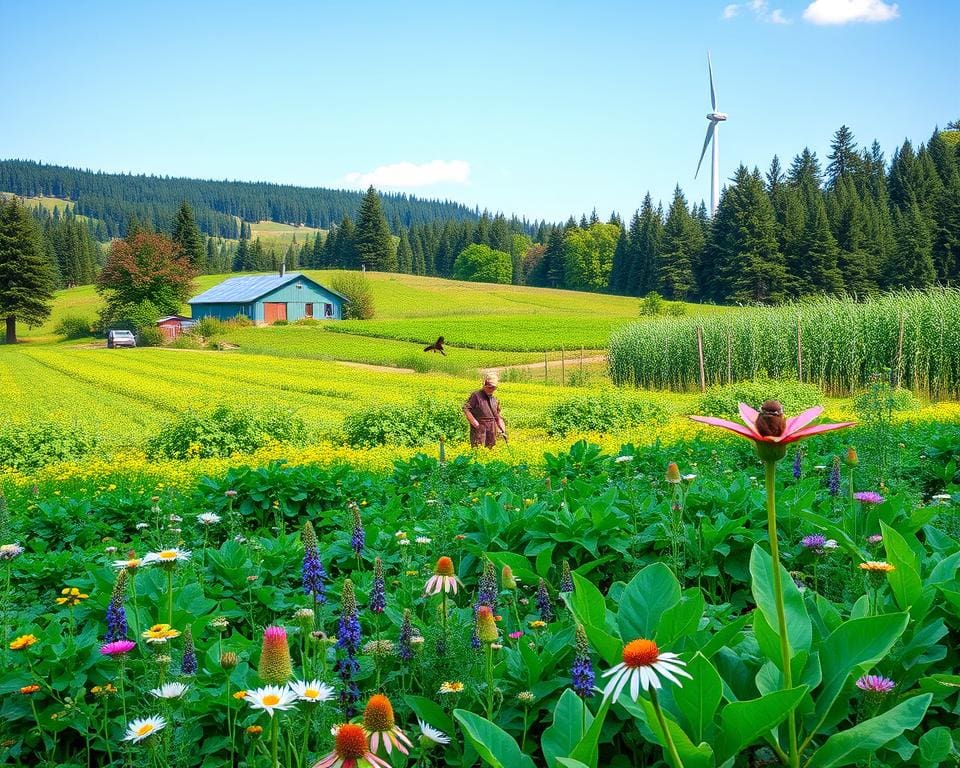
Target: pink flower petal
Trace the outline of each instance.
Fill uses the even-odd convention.
[[[738,405],[740,415],[744,422],[756,437],[761,437],[760,433],[756,430],[755,424],[759,415],[758,412],[746,404],[741,402]]]
[[[723,428],[728,430],[748,439],[756,440],[759,436],[745,426],[737,423],[715,417],[695,416],[690,416],[689,419],[702,423]]]
[[[844,422],[842,423],[837,423],[821,424],[807,427],[796,431],[781,441],[783,443],[789,443],[801,440],[816,434],[840,429],[856,425],[855,422]]]
[[[784,436],[788,436],[795,431],[806,426],[819,416],[824,410],[822,406],[815,406],[804,411],[788,419],[786,425],[784,432]]]

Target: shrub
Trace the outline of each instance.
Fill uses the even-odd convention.
[[[22,471],[30,471],[53,463],[80,459],[92,453],[99,448],[99,440],[97,436],[76,425],[65,425],[49,421],[34,421],[26,424],[8,424],[0,428],[0,466]]]
[[[471,244],[461,251],[455,260],[453,267],[453,275],[455,279],[479,282],[507,284],[511,283],[513,266],[510,254],[503,251],[495,250],[486,245],[476,244]]]
[[[654,291],[650,291],[640,302],[640,316],[657,316],[663,313],[665,307],[665,303],[661,295]]]
[[[284,319],[277,319],[279,320],[275,320],[272,324],[274,326],[287,326],[290,324],[288,320]]]
[[[170,347],[178,349],[202,349],[203,345],[199,342],[199,337],[191,334],[179,334],[169,345]]]
[[[165,341],[165,337],[159,328],[155,326],[148,326],[139,330],[137,334],[137,342],[140,346],[151,347],[162,346]]]
[[[320,325],[320,321],[315,318],[302,318],[294,323],[299,326],[314,327]]]
[[[57,324],[54,330],[54,333],[67,339],[77,339],[86,337],[92,334],[91,322],[88,318],[76,315],[65,315]]]
[[[743,402],[757,409],[766,400],[772,399],[780,401],[786,414],[793,414],[822,403],[825,395],[820,388],[812,384],[777,380],[766,378],[760,378],[750,381],[744,381],[722,386],[710,388],[700,399],[698,408],[701,414],[723,417],[738,417],[738,403]]]
[[[227,321],[225,325],[236,328],[253,326],[253,322],[250,318],[243,314],[239,313]]]
[[[461,404],[442,402],[429,398],[421,398],[412,404],[402,405],[372,406],[350,414],[344,419],[344,428],[348,443],[354,447],[370,447],[381,445],[418,446],[438,440],[441,436],[449,438],[466,433],[466,423],[463,417]]]
[[[687,308],[685,304],[681,302],[668,302],[665,313],[669,316],[676,317],[680,317],[685,316],[687,312]]]
[[[547,412],[548,420],[547,430],[550,435],[564,436],[569,433],[591,431],[606,433],[628,426],[643,424],[660,424],[666,421],[666,413],[662,406],[649,400],[634,395],[625,397],[621,392],[606,391],[601,393],[580,396],[560,401],[549,407]]]
[[[218,318],[211,316],[207,316],[198,320],[189,333],[192,335],[208,339],[218,336],[223,335],[227,329],[225,323]]]
[[[372,319],[375,314],[372,286],[368,278],[360,272],[344,272],[335,274],[332,278],[330,285],[333,290],[345,296],[348,300],[343,307],[343,313],[344,319]]]
[[[297,445],[306,443],[306,430],[303,420],[290,411],[280,410],[258,412],[223,404],[207,412],[187,411],[163,428],[147,442],[147,454],[155,458],[227,457],[235,453],[253,452],[273,441]]]

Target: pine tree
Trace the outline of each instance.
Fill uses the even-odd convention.
[[[206,267],[206,252],[200,232],[195,221],[193,212],[189,204],[185,200],[180,206],[174,224],[172,235],[173,241],[177,243],[188,258],[192,266],[199,272],[203,272]]]
[[[833,295],[841,294],[844,289],[843,277],[838,265],[838,251],[835,240],[831,232],[822,196],[817,195],[813,204],[814,212],[807,220],[801,247],[803,258],[804,275],[809,293]]]
[[[398,270],[403,273],[411,274],[413,270],[413,254],[406,229],[401,229],[400,238],[397,251]]]
[[[820,166],[816,153],[805,147],[801,154],[795,157],[788,172],[788,182],[793,186],[807,192],[820,189],[822,178]]]
[[[332,264],[339,267],[349,269],[357,269],[361,267],[355,245],[355,226],[349,216],[344,215],[337,229],[337,233],[334,252],[332,256]]]
[[[642,205],[639,222],[640,227],[635,236],[631,225],[630,245],[632,250],[631,269],[628,279],[628,294],[636,296],[642,296],[656,289],[657,285],[659,264],[658,259],[663,227],[662,218],[652,204],[652,198],[648,191]]]
[[[699,226],[688,210],[686,200],[678,184],[677,185],[663,232],[662,244],[659,257],[659,285],[664,296],[672,300],[685,301],[691,292],[695,292],[695,270],[699,256],[704,244],[702,233]]]
[[[5,339],[7,344],[17,343],[16,325],[18,321],[33,326],[40,324],[50,315],[55,283],[55,274],[44,252],[41,232],[34,218],[14,196],[6,200],[0,200],[0,317],[4,317],[6,326]]]
[[[723,192],[713,224],[709,258],[717,272],[713,293],[715,299],[740,303],[776,303],[787,297],[783,285],[787,277],[785,261],[778,245],[773,208],[764,188],[759,173],[751,173],[741,164],[734,177],[734,183]]]
[[[905,213],[895,212],[894,226],[896,240],[892,257],[887,267],[887,286],[894,288],[913,288],[920,289],[930,287],[936,281],[936,272],[932,257],[932,243],[928,227],[918,204],[913,202]]]
[[[565,286],[565,262],[564,231],[559,228],[555,228],[550,235],[541,265],[542,277],[541,285],[556,288]]]
[[[856,297],[861,298],[875,291],[877,286],[871,278],[868,266],[868,254],[865,248],[865,216],[864,209],[853,178],[848,176],[841,179],[828,197],[828,216],[831,220],[831,227],[838,246],[838,266],[842,274],[846,292]]]
[[[623,293],[625,289],[630,267],[629,258],[630,253],[628,232],[622,226],[614,255],[613,266],[611,271],[609,288],[612,293],[618,294]]]
[[[831,152],[826,156],[829,161],[826,171],[828,189],[834,189],[842,178],[849,176],[857,176],[862,170],[862,164],[852,132],[846,125],[842,125],[836,132],[831,142]]]
[[[386,272],[397,272],[397,260],[393,247],[390,233],[379,196],[374,188],[370,186],[361,204],[359,216],[354,237],[354,245],[358,262],[370,270]]]

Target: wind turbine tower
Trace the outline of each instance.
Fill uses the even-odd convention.
[[[712,142],[711,198],[711,216],[715,216],[717,210],[719,197],[719,152],[718,141],[719,123],[728,120],[728,115],[718,111],[716,93],[713,79],[711,58],[708,50],[708,66],[710,85],[710,91],[712,111],[705,116],[709,122],[703,147],[695,176],[697,177],[708,146]]]

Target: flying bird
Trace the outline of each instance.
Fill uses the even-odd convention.
[[[445,341],[443,336],[440,336],[435,343],[428,346],[424,348],[424,352],[438,352],[445,356],[444,345]]]

